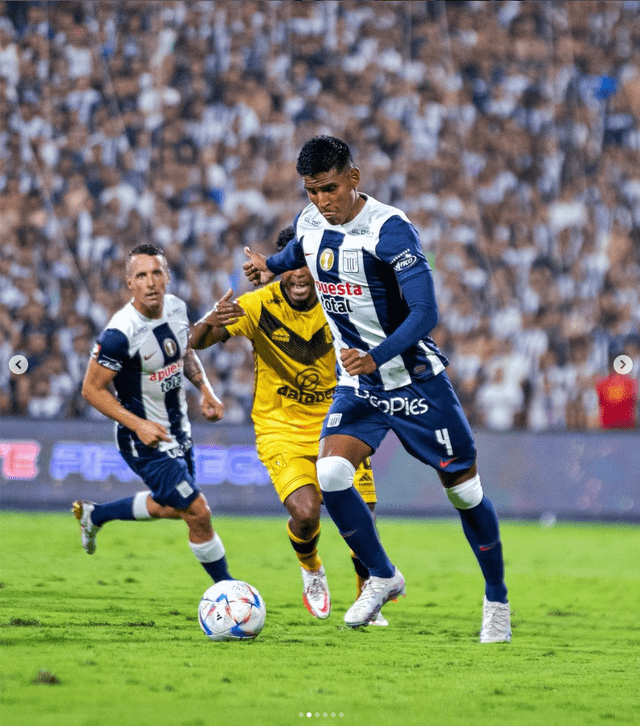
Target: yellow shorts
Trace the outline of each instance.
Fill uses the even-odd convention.
[[[289,495],[301,487],[311,484],[315,486],[317,490],[321,495],[315,467],[316,457],[309,457],[296,454],[291,456],[287,454],[279,454],[268,459],[264,462],[277,493],[283,503]],[[366,458],[357,470],[354,479],[354,484],[366,503],[373,503],[377,501],[372,469],[370,459]]]

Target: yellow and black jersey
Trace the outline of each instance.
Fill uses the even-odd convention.
[[[252,415],[257,437],[269,434],[281,434],[283,443],[289,441],[293,428],[296,433],[296,444],[314,443],[316,452],[323,419],[331,401],[336,383],[335,356],[330,330],[320,304],[316,303],[309,311],[301,311],[293,309],[281,290],[280,282],[275,282],[263,288],[240,295],[238,302],[247,314],[226,328],[231,336],[246,336],[253,344],[255,363],[255,383]]]

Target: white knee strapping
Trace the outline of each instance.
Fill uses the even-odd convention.
[[[147,503],[149,494],[148,491],[140,491],[134,495],[133,499],[132,510],[133,516],[135,520],[151,520],[152,518],[149,512]]]
[[[189,545],[198,561],[206,563],[214,562],[222,558],[225,554],[225,549],[221,539],[216,531],[211,541],[200,543],[189,542]]]
[[[456,509],[469,509],[475,507],[482,501],[483,495],[483,491],[479,475],[478,473],[475,477],[451,488],[445,488],[447,496]]]
[[[348,460],[342,457],[334,456],[319,459],[316,464],[317,475],[319,484],[322,491],[340,491],[348,489],[352,486],[355,473],[355,468]]]

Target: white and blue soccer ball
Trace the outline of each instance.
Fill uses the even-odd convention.
[[[264,601],[257,589],[244,581],[236,580],[225,580],[212,585],[203,595],[199,605],[198,617],[201,628],[209,640],[220,641],[251,640],[257,637],[263,628],[266,616],[266,609]]]

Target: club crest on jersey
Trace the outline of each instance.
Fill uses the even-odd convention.
[[[172,357],[176,354],[177,350],[177,346],[174,340],[170,338],[166,338],[163,342],[163,346],[165,353],[166,351],[167,356]]]
[[[334,264],[334,254],[333,250],[329,249],[325,249],[321,254],[319,259],[319,263],[322,270],[327,271],[331,270]]]
[[[358,272],[359,270],[358,250],[343,250],[341,253],[341,258],[342,272],[349,273]]]

